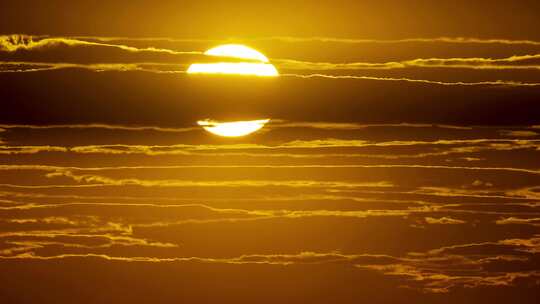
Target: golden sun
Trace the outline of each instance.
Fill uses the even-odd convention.
[[[198,125],[202,126],[205,130],[213,134],[221,136],[230,137],[235,137],[244,136],[252,133],[262,128],[265,124],[269,122],[269,119],[262,119],[260,120],[246,121],[224,122],[220,122],[208,120],[198,121]]]
[[[267,77],[278,76],[279,74],[274,65],[270,64],[268,58],[261,53],[249,47],[238,44],[227,44],[215,47],[205,52],[205,55],[220,57],[230,57],[250,60],[245,62],[228,62],[206,63],[197,63],[191,64],[187,71],[188,74],[218,74],[241,75],[266,76]]]
[[[227,44],[215,47],[205,52],[206,56],[228,57],[244,59],[247,61],[233,62],[201,63],[195,63],[191,64],[187,71],[188,74],[212,74],[243,75],[262,76],[269,77],[280,75],[274,65],[270,64],[268,58],[261,53],[249,47],[238,44]],[[269,122],[269,119],[258,119],[260,120],[225,122],[220,122],[209,120],[197,121],[198,125],[203,127],[207,131],[213,134],[226,137],[238,137],[247,135],[257,131],[264,127],[265,124]]]

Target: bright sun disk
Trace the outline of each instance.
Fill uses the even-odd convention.
[[[198,121],[198,125],[202,126],[205,130],[213,134],[221,136],[230,137],[235,137],[247,135],[259,130],[267,123],[269,122],[269,119],[264,119],[260,120],[246,121],[224,122],[220,122],[208,120]]]

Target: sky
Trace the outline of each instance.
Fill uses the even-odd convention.
[[[0,302],[9,303],[115,303],[359,303],[537,303],[540,296],[540,34],[540,4],[536,1],[329,1],[316,2],[181,1],[4,1],[0,2],[0,270]],[[204,55],[209,48],[230,43],[247,45],[263,53],[281,74],[276,77],[225,75],[196,75],[185,73],[191,64],[238,63],[245,59]],[[246,121],[270,119],[261,130],[242,137],[221,137],[204,130],[197,121]]]

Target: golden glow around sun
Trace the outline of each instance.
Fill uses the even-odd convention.
[[[253,49],[243,45],[235,44],[228,44],[215,47],[205,52],[205,55],[211,56],[240,58],[243,59],[250,60],[250,62],[229,62],[207,63],[194,63],[188,68],[187,73],[192,74],[220,74],[243,75],[268,76],[278,76],[279,74],[274,65],[270,64],[268,58],[261,53]]]
[[[247,121],[225,122],[220,122],[208,120],[198,121],[198,125],[202,126],[205,130],[213,134],[221,136],[230,137],[236,137],[248,135],[261,129],[265,124],[269,122],[269,119],[264,119],[260,120]]]

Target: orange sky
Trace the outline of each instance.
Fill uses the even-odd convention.
[[[88,1],[1,1],[0,7],[0,303],[170,303],[537,303],[539,295],[540,221],[540,42],[538,1],[380,1],[284,2],[261,3],[209,1],[116,1],[98,4]],[[245,44],[263,53],[281,74],[277,77],[186,74],[191,63],[236,63],[240,59],[205,56],[204,51],[225,43]],[[207,120],[270,120],[261,129],[245,137],[223,137],[205,131],[197,122]]]

